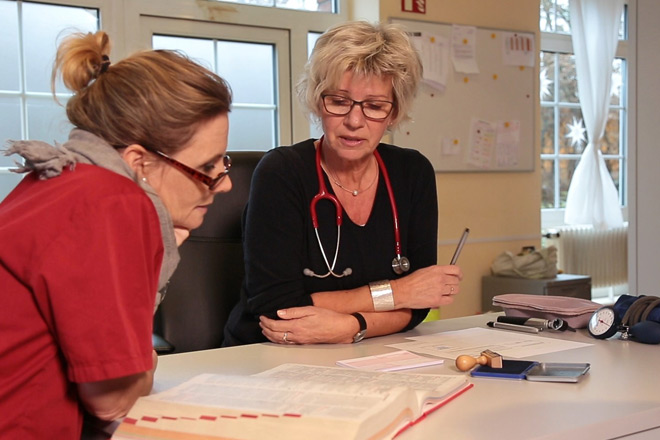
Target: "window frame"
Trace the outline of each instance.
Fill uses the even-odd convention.
[[[169,0],[165,2],[157,0],[131,0],[125,2],[123,39],[125,43],[124,49],[127,54],[139,50],[145,49],[144,36],[140,34],[141,17],[146,16],[155,18],[184,19],[194,22],[208,22],[243,26],[246,31],[256,28],[269,28],[285,30],[289,33],[289,84],[290,92],[288,96],[278,91],[279,98],[290,100],[291,115],[289,122],[281,117],[279,130],[282,144],[287,144],[295,140],[308,138],[311,132],[309,123],[295,95],[295,86],[307,60],[307,32],[323,32],[331,26],[348,20],[348,0],[337,0],[337,13],[315,12],[230,3],[220,1],[212,2],[196,2],[192,0]],[[285,138],[283,133],[291,132],[290,142]]]
[[[303,139],[310,136],[310,126],[295,95],[295,86],[307,60],[307,33],[312,32],[323,32],[331,26],[349,20],[348,0],[337,0],[337,13],[308,11],[240,4],[218,1],[198,2],[194,0],[97,0],[18,0],[26,2],[99,9],[101,29],[107,31],[113,40],[112,58],[121,59],[138,50],[151,49],[141,38],[140,21],[142,16],[157,17],[169,19],[187,19],[193,21],[242,25],[247,32],[255,27],[285,30],[289,33],[289,94],[291,113],[289,119],[281,118],[278,132],[282,133],[291,132],[291,139]],[[286,95],[279,90],[280,99],[286,99]]]
[[[120,33],[120,29],[117,25],[120,21],[119,15],[120,8],[117,1],[109,0],[69,0],[65,1],[59,0],[15,0],[19,8],[19,14],[24,3],[35,3],[47,5],[58,6],[78,7],[97,10],[101,29],[107,30],[111,35]],[[14,96],[18,97],[21,101],[20,118],[20,135],[22,139],[28,135],[27,131],[28,123],[26,99],[33,97],[52,99],[52,92],[31,92],[26,90],[25,86],[24,55],[21,50],[19,54],[19,61],[22,65],[21,69],[20,90]],[[0,179],[16,179],[16,175],[9,170],[14,167],[0,166]],[[59,98],[65,98],[71,95],[59,90],[56,95]],[[19,23],[19,38],[22,38],[22,27]],[[7,139],[0,139],[3,144]],[[23,44],[21,39],[19,45]],[[111,17],[107,19],[104,17]]]
[[[276,87],[273,106],[276,117],[276,123],[274,127],[274,141],[276,145],[292,143],[291,124],[283,123],[283,121],[291,121],[291,97],[290,66],[289,37],[286,31],[278,29],[229,24],[225,23],[221,24],[209,22],[191,22],[187,20],[158,17],[142,16],[140,21],[141,45],[150,46],[154,35],[164,35],[178,37],[187,37],[225,41],[231,41],[272,45],[275,50],[275,58],[274,67],[276,71],[276,77],[274,83]],[[235,102],[231,105],[235,108],[261,107],[268,108],[272,106],[263,104],[247,104],[243,106]]]
[[[95,9],[99,10],[100,28],[110,35],[113,43],[111,59],[120,60],[137,50],[151,49],[151,39],[146,45],[141,37],[140,21],[143,16],[172,20],[185,19],[191,22],[241,25],[249,37],[256,27],[285,31],[289,34],[288,44],[288,59],[284,63],[288,68],[288,75],[281,75],[276,81],[288,81],[286,92],[283,87],[278,87],[277,95],[279,99],[288,101],[287,110],[279,116],[278,130],[280,144],[287,144],[295,140],[309,138],[312,134],[311,126],[295,96],[295,86],[307,60],[307,36],[309,32],[323,32],[331,26],[349,20],[348,0],[337,0],[337,11],[333,13],[239,4],[219,1],[171,0],[164,1],[158,0],[17,0],[24,2]],[[0,166],[0,178],[6,178],[10,173],[9,168]],[[192,35],[195,26],[191,26],[190,31]],[[21,127],[23,137],[25,133]]]
[[[613,159],[620,159],[620,174],[619,200],[624,220],[628,219],[628,203],[629,181],[628,176],[629,142],[632,128],[630,124],[630,108],[632,88],[630,82],[631,60],[630,43],[625,35],[624,39],[619,39],[616,50],[615,58],[623,59],[625,64],[623,81],[625,85],[622,91],[621,101],[619,105],[609,107],[617,110],[625,116],[620,118],[621,123],[620,130],[620,149],[618,155],[603,155],[604,160]],[[540,31],[540,52],[549,52],[565,54],[574,54],[571,35],[565,33]],[[546,208],[540,207],[541,215],[541,230],[548,230],[565,225],[564,218],[565,208]],[[555,145],[554,153],[550,154],[538,153],[541,160],[547,160],[560,159],[566,156],[558,153]],[[631,25],[629,15],[626,11],[626,28],[624,34],[628,36]],[[559,177],[555,163],[555,193],[558,189],[557,181]],[[544,100],[539,98],[540,108],[555,108],[555,106],[543,105]],[[555,77],[555,82],[559,79]],[[575,105],[579,107],[579,102]]]
[[[103,18],[106,14],[110,16],[116,15],[117,4],[111,0],[71,0],[67,1],[47,0],[14,0],[18,5],[20,17],[22,5],[26,3],[39,4],[69,7],[77,7],[98,10],[99,28],[103,30]],[[46,92],[32,92],[26,90],[24,66],[24,55],[21,50],[19,53],[19,61],[21,64],[20,90],[15,94],[5,96],[15,96],[21,99],[20,133],[23,139],[27,134],[27,127],[28,125],[25,100],[31,97],[52,99],[53,94],[50,91]],[[70,93],[57,91],[56,98],[66,98],[70,96]],[[114,26],[110,26],[108,32],[118,33]],[[5,167],[0,167],[0,172],[7,171]],[[22,26],[19,23],[19,34],[22,30]],[[22,40],[20,40],[18,45],[23,46]],[[18,38],[22,38],[21,34]]]

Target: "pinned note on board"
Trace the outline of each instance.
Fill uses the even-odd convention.
[[[476,37],[477,31],[476,27],[468,26],[463,26],[453,25],[451,36],[451,56],[455,72],[471,74],[479,73],[479,69],[476,56],[477,44],[477,39]]]

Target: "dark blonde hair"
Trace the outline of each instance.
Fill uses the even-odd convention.
[[[184,147],[191,139],[200,123],[220,114],[229,112],[232,98],[229,86],[222,78],[183,55],[174,51],[156,50],[140,52],[116,63],[110,64],[109,55],[111,43],[108,35],[101,30],[93,34],[76,33],[65,38],[59,46],[52,75],[53,92],[56,77],[59,73],[65,86],[75,93],[66,104],[67,116],[73,125],[97,135],[115,147],[137,144],[168,153],[173,153]]]
[[[318,117],[322,114],[321,99],[322,94],[337,87],[343,74],[348,71],[361,76],[373,76],[392,79],[395,109],[392,127],[409,118],[408,113],[417,89],[423,70],[420,58],[404,30],[396,24],[373,24],[363,21],[356,21],[341,24],[333,27],[320,36],[306,65],[304,74],[297,87],[297,92],[301,102],[308,112]]]

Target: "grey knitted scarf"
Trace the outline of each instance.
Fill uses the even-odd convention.
[[[63,144],[58,144],[54,147],[44,142],[38,141],[9,141],[5,155],[17,154],[23,157],[25,164],[16,164],[20,167],[11,171],[21,173],[33,171],[38,173],[40,179],[48,179],[60,175],[65,167],[74,168],[76,163],[90,164],[102,167],[133,180],[144,190],[154,205],[159,218],[164,248],[164,255],[161,269],[156,297],[156,307],[160,302],[164,295],[165,288],[180,259],[174,233],[173,223],[169,214],[162,201],[154,189],[145,182],[138,180],[136,174],[124,161],[116,150],[104,140],[89,132],[75,128],[70,134],[69,140]]]

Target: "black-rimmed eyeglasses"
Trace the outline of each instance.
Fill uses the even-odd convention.
[[[217,176],[213,178],[202,173],[174,159],[162,152],[154,149],[149,149],[147,150],[159,156],[179,170],[189,175],[192,179],[200,182],[208,186],[209,190],[213,191],[219,184],[229,173],[231,166],[231,160],[230,156],[225,154],[222,158],[224,167],[224,170]]]
[[[350,113],[355,105],[359,105],[364,116],[368,119],[376,121],[383,121],[389,116],[392,111],[394,104],[393,102],[382,100],[371,100],[357,101],[344,96],[328,94],[322,96],[324,108],[330,114],[340,116],[344,116]]]

